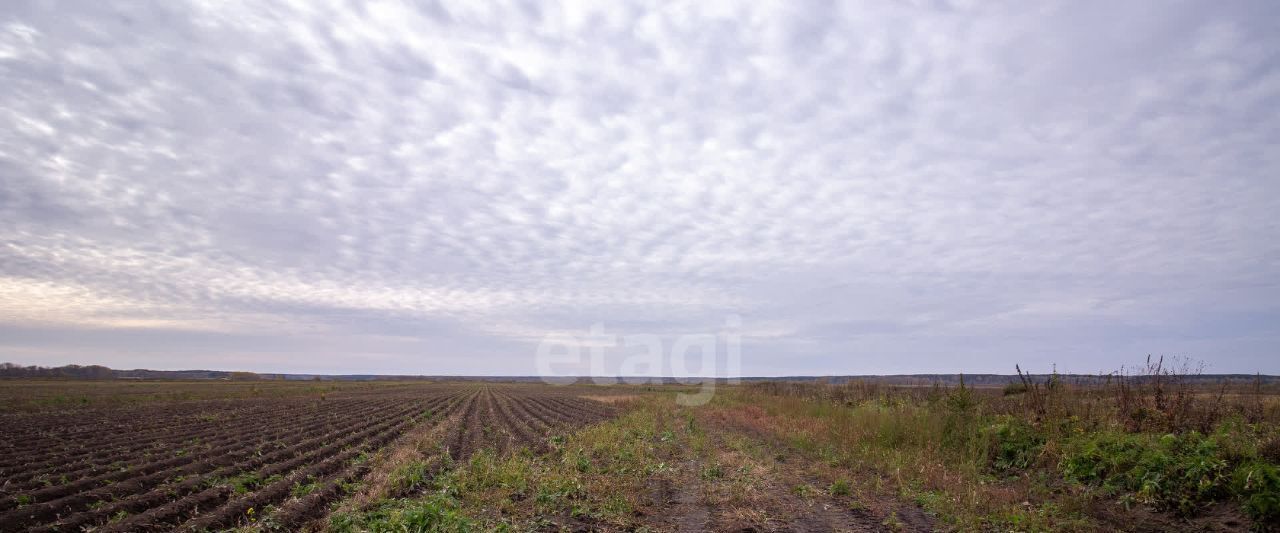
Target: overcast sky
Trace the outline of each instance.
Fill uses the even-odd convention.
[[[1015,367],[1097,373],[1161,354],[1203,360],[1213,372],[1280,371],[1280,2],[622,2],[552,3],[252,1],[242,2],[6,2],[0,10],[0,359],[22,363],[337,373],[530,374],[540,339],[582,336],[597,323],[609,334],[676,336],[715,333],[740,316],[742,373],[752,375],[1009,372]],[[615,371],[627,350],[609,350],[606,373]]]

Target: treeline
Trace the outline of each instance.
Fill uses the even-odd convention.
[[[246,381],[266,380],[311,381],[360,381],[456,379],[454,378],[433,378],[420,376],[372,375],[331,375],[267,373],[259,373],[243,371],[185,370],[113,369],[99,365],[69,365],[57,367],[45,367],[33,365],[25,366],[6,362],[0,364],[0,379],[18,379],[23,378],[105,380],[113,379],[132,380],[213,380]]]
[[[68,365],[59,367],[23,366],[6,362],[0,364],[0,378],[51,378],[74,379],[113,379],[116,372],[107,367],[99,365]]]
[[[105,380],[114,379],[172,379],[225,380],[244,381],[266,379],[284,379],[278,375],[261,375],[253,372],[192,370],[188,371],[159,371],[139,369],[131,370],[117,370],[99,365],[68,365],[56,367],[45,367],[34,365],[25,366],[6,362],[0,364],[0,378],[32,378],[55,379]]]

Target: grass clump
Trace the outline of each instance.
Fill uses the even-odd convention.
[[[309,482],[304,483],[301,481],[295,482],[290,491],[293,497],[301,498],[311,494],[319,488],[319,483],[309,478]]]
[[[227,482],[233,489],[236,494],[245,494],[259,487],[262,483],[262,479],[255,473],[250,472],[239,475],[228,480]]]
[[[431,477],[431,467],[426,461],[418,460],[409,462],[395,469],[391,474],[390,485],[393,494],[407,494],[427,487]]]
[[[368,510],[360,512],[336,513],[329,518],[329,527],[331,531],[346,533],[364,532],[375,533],[427,532],[438,533],[469,532],[478,530],[475,523],[464,515],[456,498],[446,492],[437,492],[421,498],[384,500]]]

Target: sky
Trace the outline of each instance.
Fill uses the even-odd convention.
[[[0,359],[25,364],[101,364],[117,368],[253,370],[266,372],[526,375],[535,373],[785,375],[1041,371],[1106,372],[1161,354],[1205,363],[1206,372],[1280,372],[1280,2],[1257,2],[537,2],[230,1],[42,2],[7,0],[0,7]]]

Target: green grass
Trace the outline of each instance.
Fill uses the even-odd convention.
[[[850,482],[845,479],[840,479],[835,481],[829,486],[828,491],[832,496],[850,496],[852,493],[852,487]]]
[[[639,527],[635,513],[651,483],[664,478],[675,480],[672,466],[680,457],[696,449],[697,430],[690,430],[690,420],[673,417],[674,401],[656,396],[647,398],[621,417],[554,440],[552,451],[540,457],[524,452],[501,457],[485,449],[430,478],[419,463],[404,466],[393,475],[399,484],[417,487],[424,491],[422,497],[383,500],[367,510],[331,515],[330,526],[337,531],[475,531],[536,529],[551,524],[583,523],[622,529]]]
[[[293,497],[300,498],[304,497],[312,493],[319,488],[319,483],[312,480],[310,482],[304,483],[300,481],[295,483],[291,489],[291,494]]]
[[[994,414],[985,400],[964,389],[953,389],[931,397],[884,397],[840,402],[767,394],[745,388],[718,395],[710,408],[732,417],[742,413],[756,413],[742,419],[839,473],[851,467],[868,467],[880,473],[890,488],[960,529],[1068,530],[1098,528],[1087,511],[1087,499],[1137,502],[1178,517],[1194,517],[1215,502],[1236,501],[1259,527],[1280,522],[1280,469],[1258,449],[1277,438],[1276,426],[1264,423],[1246,424],[1239,416],[1223,418],[1212,433],[1155,434],[1126,432],[1122,426],[1073,416],[1035,421],[1016,414]],[[834,481],[830,493],[838,492]]]
[[[461,512],[459,500],[445,492],[437,492],[422,498],[410,499],[397,499],[380,502],[371,509],[358,513],[337,513],[330,517],[329,526],[332,531],[339,532],[399,533],[406,532],[468,532],[478,530],[475,522],[468,518]]]
[[[391,475],[391,482],[392,492],[398,494],[410,493],[426,487],[430,478],[430,465],[425,461],[412,461],[397,468]]]

